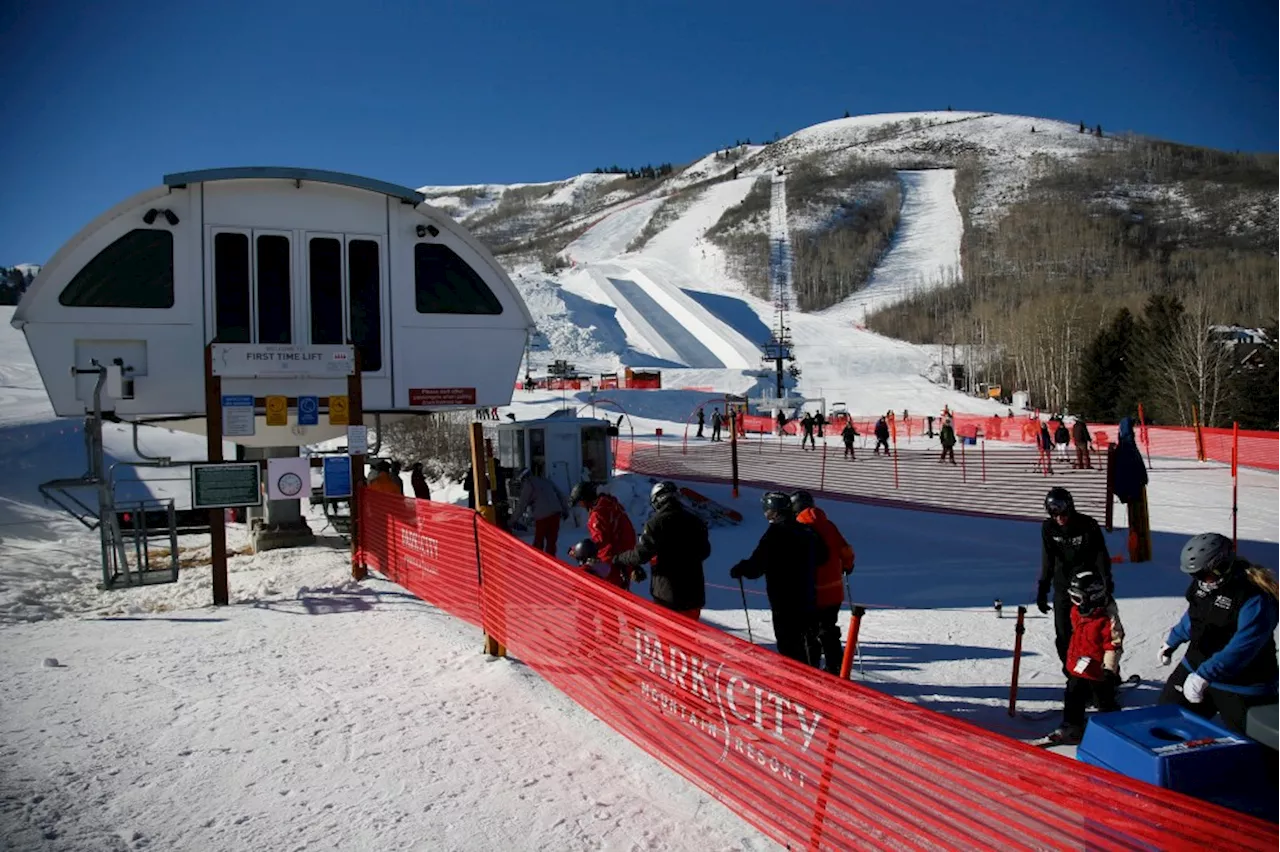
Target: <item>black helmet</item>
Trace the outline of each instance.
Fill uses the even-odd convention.
[[[587,481],[575,484],[571,490],[569,496],[569,502],[572,507],[582,503],[589,506],[593,504],[599,495],[595,483]]]
[[[1091,570],[1086,570],[1075,574],[1069,585],[1068,594],[1073,604],[1085,615],[1106,604],[1107,595],[1106,586],[1100,575]]]
[[[761,499],[762,508],[766,516],[790,516],[792,508],[791,497],[783,492],[771,491],[765,493]]]
[[[814,500],[811,494],[804,490],[798,490],[792,494],[790,499],[793,512],[798,514],[805,509],[812,508],[815,506]]]
[[[1234,547],[1231,540],[1219,533],[1203,533],[1194,536],[1187,541],[1180,554],[1180,568],[1182,572],[1192,575],[1207,572],[1223,575],[1234,561]]]
[[[655,510],[660,508],[673,500],[677,499],[678,493],[677,487],[674,482],[667,481],[655,484],[652,488],[650,494],[650,501],[651,505]]]
[[[1067,489],[1060,487],[1053,487],[1047,494],[1044,501],[1045,512],[1050,516],[1074,513],[1074,501],[1072,495]]]
[[[595,559],[598,553],[598,548],[595,542],[591,538],[586,538],[574,544],[570,552],[572,557],[581,564],[585,564]]]

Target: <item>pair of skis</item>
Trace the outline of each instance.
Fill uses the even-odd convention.
[[[1055,737],[1056,731],[1048,735],[1023,741],[1029,745],[1042,748],[1051,748],[1063,746],[1074,746],[1079,744],[1080,738],[1069,738]],[[1040,720],[1060,714],[1062,710],[1054,709],[1032,713],[1020,713],[1019,717],[1030,720]],[[1118,690],[1126,690],[1137,686],[1143,682],[1138,674],[1133,674],[1116,686]]]

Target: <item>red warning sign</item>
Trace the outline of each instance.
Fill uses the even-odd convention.
[[[410,388],[409,393],[409,402],[412,406],[476,405],[476,389],[472,387],[454,387],[452,388]]]

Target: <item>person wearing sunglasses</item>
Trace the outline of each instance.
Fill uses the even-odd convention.
[[[1038,583],[1036,604],[1042,614],[1050,613],[1049,594],[1051,587],[1054,593],[1053,605],[1056,649],[1066,671],[1067,656],[1073,630],[1069,589],[1072,579],[1082,571],[1091,571],[1101,580],[1107,597],[1115,595],[1110,557],[1100,526],[1094,518],[1076,511],[1071,493],[1066,488],[1056,487],[1049,490],[1043,503],[1048,517],[1042,524],[1042,565]]]
[[[1174,651],[1185,643],[1188,651],[1165,683],[1159,704],[1176,703],[1207,719],[1220,715],[1225,726],[1243,734],[1246,714],[1251,706],[1275,702],[1277,693],[1277,649],[1274,637],[1278,618],[1276,577],[1268,570],[1237,557],[1232,541],[1219,533],[1202,533],[1189,539],[1180,553],[1180,569],[1193,578],[1186,593],[1189,608],[1170,631],[1158,655],[1161,665],[1170,665]]]

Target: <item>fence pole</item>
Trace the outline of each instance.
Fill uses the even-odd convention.
[[[825,490],[825,467],[827,452],[827,445],[824,439],[820,472],[820,491]]]
[[[962,482],[967,482],[966,457],[965,446],[966,442],[962,437],[960,441],[961,445],[961,458],[962,478]]]
[[[1142,441],[1146,449],[1147,461],[1147,465],[1148,469],[1152,469],[1149,438],[1149,431],[1146,425],[1146,420],[1142,403],[1138,402],[1138,415],[1140,435]]]
[[[1020,659],[1022,644],[1022,638],[1025,631],[1024,622],[1026,610],[1026,606],[1018,606],[1017,611],[1017,617],[1015,629],[1015,641],[1011,684],[1008,711],[1008,716],[1013,717],[1016,712],[1016,702],[1019,677]]]
[[[896,441],[896,420],[890,417],[889,423],[891,430],[891,436],[893,447],[893,455],[894,473],[895,489],[900,488],[899,479],[899,451]]]
[[[986,480],[985,451],[985,438],[983,436],[981,446],[981,479],[984,484]]]
[[[1233,549],[1238,541],[1238,531],[1237,527],[1238,513],[1238,422],[1233,422],[1232,441],[1232,477],[1233,481],[1232,500]]]
[[[852,608],[852,616],[849,627],[840,672],[840,679],[850,680],[852,662],[858,639],[861,619],[865,613],[865,607],[855,604]]]
[[[738,434],[736,426],[737,413],[730,417],[731,435],[731,471],[732,495],[735,499],[739,497],[739,476],[738,453]]]
[[[1193,412],[1193,424],[1195,432],[1195,437],[1197,456],[1197,460],[1201,462],[1206,461],[1206,455],[1202,429],[1202,425],[1199,421],[1197,407],[1193,404],[1192,408]]]

